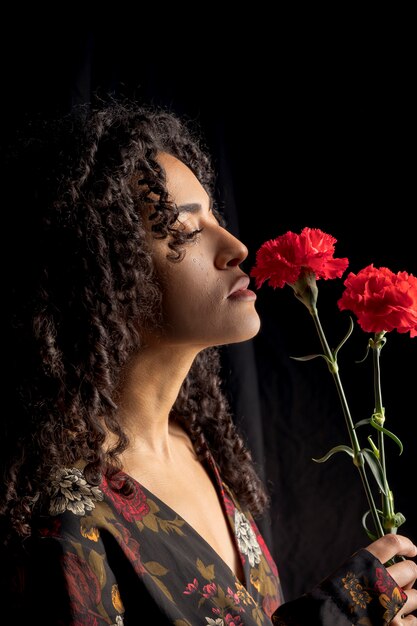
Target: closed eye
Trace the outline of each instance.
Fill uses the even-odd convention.
[[[201,228],[195,229],[189,232],[185,233],[187,240],[191,240],[196,239],[198,235],[202,232],[203,232],[204,228],[203,227]]]

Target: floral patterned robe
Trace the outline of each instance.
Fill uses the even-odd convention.
[[[216,465],[212,462],[212,469],[224,510],[236,540],[244,572],[243,584],[208,543],[179,515],[136,481],[132,497],[122,496],[118,490],[127,477],[121,471],[110,480],[103,478],[100,488],[88,485],[80,468],[63,468],[49,486],[49,513],[41,517],[27,548],[30,557],[17,564],[7,595],[11,616],[6,623],[14,626],[39,622],[46,626],[138,626],[142,625],[207,626],[327,625],[332,626],[355,624],[366,626],[388,623],[404,603],[404,595],[381,564],[365,550],[354,555],[341,569],[308,594],[291,602],[283,603],[277,568],[250,513],[242,509],[220,477]]]

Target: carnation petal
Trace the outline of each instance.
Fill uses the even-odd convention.
[[[337,304],[341,310],[350,310],[357,316],[359,325],[366,332],[379,333],[379,332],[396,330],[400,333],[410,332],[410,337],[415,337],[417,333],[417,279],[411,274],[404,272],[394,273],[386,267],[375,268],[372,263],[356,274],[350,272],[344,283],[345,290]]]
[[[348,265],[348,258],[338,259],[333,258],[336,239],[320,230],[305,227],[299,235],[290,231],[283,235],[265,242],[258,250],[256,256],[256,263],[249,274],[255,278],[257,289],[266,281],[274,288],[281,288],[286,284],[293,285],[299,278],[301,273],[310,272],[314,273],[316,278],[322,278],[326,279],[340,277]]]

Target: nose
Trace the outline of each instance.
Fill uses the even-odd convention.
[[[222,240],[219,246],[217,255],[216,256],[216,266],[220,269],[225,269],[229,267],[235,267],[241,264],[245,260],[248,255],[248,249],[240,240],[227,230],[223,229],[221,230],[222,236]]]

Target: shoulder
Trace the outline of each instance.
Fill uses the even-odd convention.
[[[62,514],[68,511],[78,516],[83,516],[94,509],[97,503],[104,499],[103,492],[100,486],[94,485],[87,482],[82,469],[75,467],[68,468],[64,467],[57,470],[50,478],[45,491],[45,501],[48,512],[51,516]]]
[[[60,468],[54,472],[45,486],[40,511],[37,517],[35,527],[38,535],[64,539],[66,535],[80,534],[90,539],[98,529],[105,527],[111,531],[111,527],[119,523],[138,522],[149,513],[151,504],[148,500],[147,496],[138,483],[128,483],[130,488],[126,489],[129,478],[125,473],[118,471],[110,476],[103,475],[98,485],[88,482],[82,466]]]

